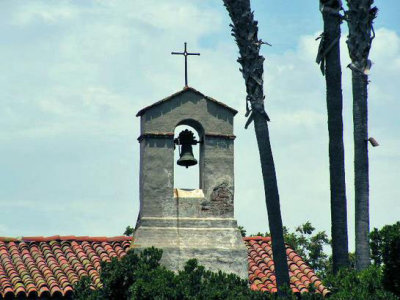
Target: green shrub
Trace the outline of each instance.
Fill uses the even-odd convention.
[[[178,272],[177,274],[167,269],[159,264],[163,250],[152,248],[142,250],[138,255],[132,250],[128,252],[126,256],[119,260],[114,258],[110,263],[102,263],[101,280],[103,284],[103,288],[95,290],[91,287],[91,280],[87,277],[82,279],[75,287],[74,298],[85,300],[116,299],[120,300],[129,299],[246,299],[270,299],[270,295],[267,293],[256,292],[249,289],[247,280],[241,279],[236,275],[219,272],[215,273],[207,270],[203,267],[198,265],[197,260],[193,259],[188,261],[183,270]]]
[[[383,283],[386,289],[400,296],[400,221],[392,225],[387,225],[379,230],[375,228],[370,234],[371,256],[376,266],[383,265]]]
[[[328,275],[324,282],[326,287],[332,291],[332,296],[328,299],[347,300],[351,299],[354,300],[385,300],[398,299],[395,295],[385,289],[383,285],[383,273],[381,267],[374,265],[363,271],[359,272],[352,269],[343,269],[339,271],[337,275]]]

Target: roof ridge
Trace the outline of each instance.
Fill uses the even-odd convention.
[[[271,241],[271,237],[269,236],[266,237],[262,236],[251,236],[247,237],[243,237],[244,242],[245,241],[256,240],[260,240],[269,242]]]
[[[66,235],[62,236],[58,235],[53,236],[46,236],[48,237],[40,236],[26,236],[20,237],[0,237],[0,241],[5,242],[46,242],[55,240],[68,241],[79,241],[98,242],[102,242],[125,241],[130,241],[134,238],[127,236],[114,236],[110,237],[102,236],[82,236]]]
[[[237,110],[231,107],[226,104],[206,95],[192,87],[188,86],[187,86],[182,89],[166,97],[147,106],[139,110],[136,115],[138,117],[143,115],[145,111],[146,111],[151,108],[169,100],[187,91],[191,91],[198,94],[207,99],[224,107],[230,110],[234,113],[234,115],[238,112]]]

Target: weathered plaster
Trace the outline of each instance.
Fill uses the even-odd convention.
[[[182,268],[185,261],[194,257],[209,269],[236,273],[243,278],[247,278],[247,251],[239,233],[236,222],[233,218],[234,208],[234,150],[233,119],[235,111],[191,89],[187,89],[166,101],[162,101],[141,111],[140,156],[140,211],[135,233],[135,244],[140,248],[155,246],[164,250],[162,263],[174,270]],[[199,162],[200,180],[199,187],[203,193],[174,193],[174,152],[173,133],[177,125],[189,125],[196,129],[201,141]]]

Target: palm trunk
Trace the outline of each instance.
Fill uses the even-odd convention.
[[[268,215],[269,226],[271,234],[273,257],[275,265],[277,285],[279,287],[289,284],[288,268],[287,261],[286,250],[284,242],[282,221],[280,207],[280,203],[275,169],[271,146],[269,136],[268,124],[263,116],[259,114],[254,114],[254,126],[259,150],[264,186],[266,203]]]
[[[347,42],[350,55],[352,62],[349,66],[352,70],[353,102],[354,144],[355,195],[355,224],[356,246],[356,269],[363,270],[370,264],[369,235],[369,180],[368,149],[367,147],[368,133],[367,87],[368,81],[367,73],[371,64],[368,58],[373,38],[373,31],[372,24],[377,12],[377,8],[372,6],[374,0],[347,0],[349,9],[346,15],[349,28],[349,34]]]
[[[362,270],[368,267],[370,263],[369,232],[369,173],[368,150],[368,127],[367,98],[367,85],[368,81],[367,76],[354,70],[352,75],[353,93],[353,112],[354,134],[354,159],[355,181],[355,222],[356,244],[356,266],[358,270]]]
[[[250,114],[246,127],[253,121],[259,150],[264,186],[269,225],[271,234],[273,254],[274,258],[276,279],[278,291],[281,296],[286,292],[280,288],[285,286],[289,288],[290,281],[288,271],[286,251],[283,236],[282,220],[281,216],[278,190],[275,169],[269,137],[268,124],[269,119],[264,108],[263,77],[263,63],[264,59],[259,53],[262,41],[257,38],[258,27],[250,8],[250,0],[224,0],[224,4],[228,11],[232,21],[232,31],[238,45],[240,54],[238,61],[242,67],[241,71],[245,80],[247,95],[246,102],[250,103],[251,109],[247,111],[247,115]]]
[[[343,141],[343,123],[342,114],[343,102],[341,80],[340,47],[340,32],[341,17],[340,12],[341,4],[339,0],[334,0],[324,6],[322,2],[327,2],[321,0],[321,11],[323,16],[324,26],[324,31],[320,49],[324,53],[319,53],[320,60],[325,61],[321,66],[323,73],[325,73],[326,85],[326,96],[328,120],[329,144],[330,182],[331,200],[331,225],[332,245],[333,271],[335,275],[340,268],[349,266],[348,245],[347,218],[347,208],[345,178],[344,146]]]

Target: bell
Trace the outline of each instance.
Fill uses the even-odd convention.
[[[177,164],[181,166],[185,166],[187,168],[190,166],[196,165],[197,164],[197,160],[194,157],[192,151],[192,146],[190,145],[182,145],[182,152],[179,159],[178,158]]]
[[[190,166],[196,165],[198,161],[194,158],[193,154],[192,145],[196,145],[198,142],[195,140],[193,132],[190,131],[186,129],[180,133],[178,138],[176,140],[175,138],[175,143],[181,146],[180,157],[177,162],[177,164],[181,166],[185,166],[187,168]]]

